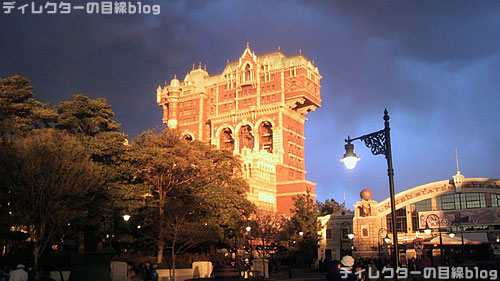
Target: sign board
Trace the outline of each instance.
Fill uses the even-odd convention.
[[[418,213],[419,219],[419,228],[423,230],[426,226],[426,219],[430,228],[438,228],[439,224],[438,220],[433,216],[427,219],[429,215],[437,215],[440,219],[440,223],[441,227],[450,227],[454,221],[462,225],[470,225],[493,224],[500,222],[500,208],[479,208],[477,209],[458,210],[448,211],[434,211],[420,212]]]

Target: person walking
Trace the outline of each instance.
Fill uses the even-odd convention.
[[[9,281],[28,281],[28,274],[25,270],[25,266],[22,264],[18,264],[17,267],[17,269],[10,272],[10,274]]]

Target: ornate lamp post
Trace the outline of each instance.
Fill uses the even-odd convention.
[[[362,140],[367,147],[371,149],[372,154],[377,155],[381,154],[385,156],[387,161],[390,193],[391,211],[391,222],[394,245],[394,264],[395,268],[399,268],[399,256],[396,223],[396,209],[394,187],[394,172],[392,162],[392,156],[390,138],[389,116],[386,108],[384,111],[384,129],[376,132],[351,139],[349,136],[345,141],[347,143],[345,146],[346,152],[341,160],[348,169],[353,169],[358,161],[360,160],[354,152],[354,146],[351,142],[355,140]]]
[[[426,227],[424,231],[424,233],[428,235],[431,234],[432,231],[429,226],[428,222],[429,218],[432,218],[433,220],[437,220],[438,224],[439,237],[440,241],[440,264],[443,265],[444,252],[442,240],[442,235],[440,221],[441,221],[440,217],[434,214],[431,214],[426,217]]]

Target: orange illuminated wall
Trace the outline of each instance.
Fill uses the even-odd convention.
[[[321,105],[320,85],[321,75],[313,63],[300,53],[289,57],[279,50],[258,56],[247,46],[238,61],[228,62],[222,73],[210,75],[201,65],[192,69],[181,82],[176,77],[163,87],[159,86],[157,90],[157,102],[163,109],[163,122],[171,128],[177,128],[185,138],[205,141],[222,149],[230,150],[241,157],[245,176],[248,180],[250,187],[247,197],[261,209],[276,211],[287,215],[293,207],[292,197],[310,191],[314,196],[315,183],[306,180],[304,145],[304,122],[308,119],[304,116]]]

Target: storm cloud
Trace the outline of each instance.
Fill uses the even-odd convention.
[[[344,138],[369,133],[383,128],[383,109],[388,108],[391,121],[396,190],[400,191],[418,185],[449,178],[456,172],[454,148],[458,147],[461,170],[466,177],[486,177],[499,178],[500,124],[500,79],[498,71],[500,64],[500,3],[496,1],[161,1],[144,1],[144,3],[161,5],[161,15],[89,15],[76,11],[70,15],[40,15],[0,14],[0,77],[18,74],[27,76],[34,84],[36,97],[40,100],[55,103],[69,99],[73,93],[83,93],[95,98],[104,96],[111,103],[124,132],[132,136],[161,123],[161,110],[155,103],[155,88],[177,75],[182,78],[194,64],[205,63],[210,74],[222,71],[227,59],[234,60],[241,56],[247,41],[257,54],[281,48],[288,55],[301,52],[316,63],[322,75],[322,107],[309,115],[306,124],[306,157],[307,179],[317,183],[318,199],[334,198],[342,202],[342,194],[346,189],[348,206],[358,199],[359,191],[364,188],[373,189],[377,201],[388,196],[386,163],[382,156],[372,156],[362,143],[355,143],[355,150],[362,159],[355,171],[347,171],[338,160],[343,154]]]

